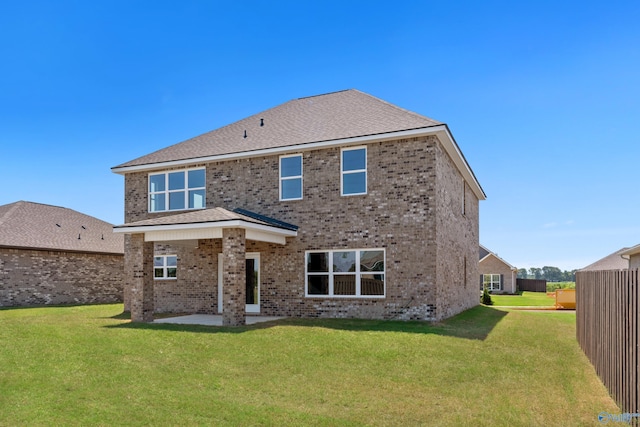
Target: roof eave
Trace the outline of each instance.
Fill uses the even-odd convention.
[[[240,219],[233,220],[213,221],[206,222],[190,223],[151,225],[126,225],[114,226],[113,233],[122,233],[126,234],[143,233],[153,231],[167,231],[190,230],[212,228],[241,228],[250,229],[258,231],[262,231],[289,237],[293,237],[297,236],[297,231],[266,225],[254,223]]]
[[[127,166],[117,166],[112,168],[112,172],[122,175],[129,173],[150,171],[176,167],[183,167],[201,163],[242,159],[270,155],[275,155],[295,151],[305,151],[315,149],[377,142],[396,139],[433,135],[437,136],[443,145],[444,149],[448,153],[479,200],[486,200],[486,195],[483,190],[446,124],[437,125],[378,134],[353,137],[332,140],[312,142],[271,148],[209,156]]]

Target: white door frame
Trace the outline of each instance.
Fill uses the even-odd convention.
[[[260,300],[261,277],[260,254],[259,252],[247,252],[245,259],[253,259],[257,262],[258,270],[258,304],[245,304],[245,309],[247,313],[260,313]],[[219,252],[218,257],[218,312],[219,314],[223,313],[223,254]]]

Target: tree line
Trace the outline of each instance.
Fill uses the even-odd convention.
[[[530,279],[542,279],[551,282],[563,282],[561,281],[575,282],[575,274],[577,270],[563,271],[556,267],[549,266],[545,266],[541,268],[530,267],[528,270],[524,268],[518,269],[517,278]]]

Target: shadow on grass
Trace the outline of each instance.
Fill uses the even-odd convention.
[[[508,312],[484,306],[477,306],[439,323],[437,322],[386,320],[342,319],[290,318],[237,327],[230,327],[156,323],[136,323],[130,322],[106,326],[106,328],[168,331],[206,333],[241,333],[280,326],[289,326],[354,331],[391,332],[425,334],[430,334],[478,340],[484,340]],[[126,320],[130,319],[129,313],[123,313],[112,318]]]

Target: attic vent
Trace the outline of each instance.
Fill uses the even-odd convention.
[[[247,133],[245,129],[244,131],[244,137],[246,140],[247,137]]]
[[[262,117],[260,120],[260,125],[261,127],[264,126],[264,120]]]

